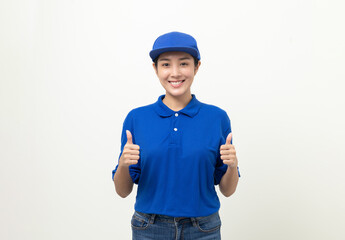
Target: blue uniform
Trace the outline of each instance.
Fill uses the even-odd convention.
[[[133,143],[140,146],[139,160],[137,164],[129,166],[130,175],[134,183],[138,184],[138,187],[135,206],[135,210],[144,213],[151,213],[179,217],[196,217],[207,216],[218,211],[221,206],[214,186],[219,184],[228,167],[220,160],[220,146],[224,144],[227,136],[231,131],[230,119],[225,111],[218,107],[198,101],[193,93],[192,99],[187,106],[179,111],[174,111],[165,105],[162,100],[166,95],[161,95],[155,103],[133,109],[129,112],[124,121],[121,140],[121,150],[119,158],[127,141],[126,130],[131,131],[133,138]],[[118,166],[112,172],[113,179]]]

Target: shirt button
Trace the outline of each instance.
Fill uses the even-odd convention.
[[[176,118],[178,115],[178,113],[175,113]]]
[[[177,131],[179,129],[175,128],[174,127],[174,131]]]

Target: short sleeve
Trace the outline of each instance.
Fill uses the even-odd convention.
[[[219,150],[217,157],[215,168],[214,177],[214,185],[218,185],[220,182],[223,176],[226,172],[228,167],[227,165],[223,163],[222,159],[220,157],[220,152]],[[222,127],[226,129],[224,132],[222,129],[222,133],[221,140],[219,145],[219,149],[221,145],[225,144],[227,136],[231,132],[231,123],[229,118],[227,114],[225,114],[225,118],[224,118],[222,123]],[[237,168],[239,177],[240,177],[240,174],[238,166]],[[233,143],[233,139],[231,139],[231,144]]]
[[[123,151],[124,147],[127,142],[127,139],[126,130],[128,130],[132,133],[133,137],[133,142],[135,145],[135,133],[133,125],[133,119],[132,112],[133,111],[129,112],[124,121],[122,130],[121,139],[121,145],[120,152],[115,169],[112,172],[112,179],[114,179],[114,176],[118,168],[118,163]],[[140,158],[137,164],[131,165],[129,167],[129,173],[134,183],[138,184],[141,172]]]

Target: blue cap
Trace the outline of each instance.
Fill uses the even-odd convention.
[[[187,34],[179,32],[171,32],[162,35],[157,38],[154,43],[153,46],[152,50],[150,52],[150,56],[153,61],[161,54],[165,52],[176,51],[180,51],[188,53],[199,60],[200,60],[200,54],[198,49],[196,40],[191,36]]]

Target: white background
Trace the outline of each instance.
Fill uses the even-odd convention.
[[[182,1],[38,0],[1,0],[0,5],[0,218],[0,239],[52,240],[59,239],[131,239],[130,219],[134,209],[135,189],[129,197],[123,199],[116,195],[111,177],[111,170],[115,167],[120,149],[120,137],[124,118],[131,109],[155,102],[165,92],[154,73],[148,54],[156,37],[170,31],[181,31],[193,35],[198,41],[202,64],[192,86],[192,91],[200,101],[222,107],[230,117],[242,175],[236,193],[228,199],[220,195],[223,239],[249,240],[332,239],[345,239],[344,221],[345,183],[344,147],[345,97],[345,58],[345,1],[307,0]]]

